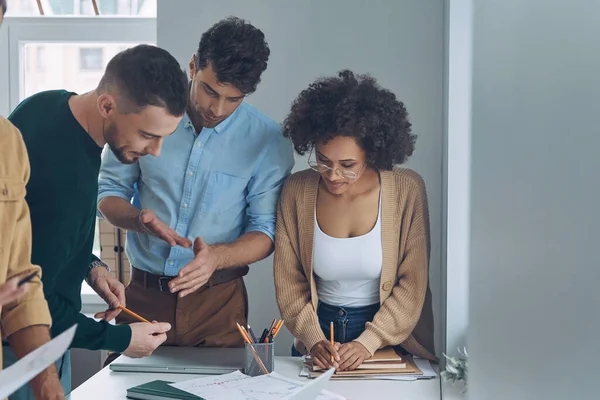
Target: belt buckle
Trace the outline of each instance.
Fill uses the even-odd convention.
[[[159,277],[158,280],[159,286],[159,290],[162,292],[170,292],[170,288],[168,287],[168,283],[173,279],[170,277]],[[164,285],[166,281],[166,287],[163,286],[163,283]]]

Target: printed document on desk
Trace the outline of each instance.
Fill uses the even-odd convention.
[[[5,369],[0,372],[0,399],[6,398],[27,383],[63,355],[66,351],[71,343],[75,333],[77,325],[74,325],[49,342],[31,352],[11,366]]]
[[[223,399],[234,400],[281,400],[293,398],[304,385],[304,383],[287,378],[275,372],[265,375],[254,377],[250,377],[238,371],[229,374],[218,376],[204,377],[186,381],[171,384],[173,387],[201,397],[207,400],[219,400]],[[329,391],[323,390],[315,400],[346,400],[345,398]]]

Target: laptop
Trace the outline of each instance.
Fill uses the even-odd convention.
[[[244,348],[198,348],[165,346],[161,346],[155,350],[151,356],[140,358],[132,358],[122,355],[112,362],[109,366],[112,371],[119,372],[180,373],[215,375],[230,373],[244,368]]]
[[[317,399],[320,394],[322,390],[324,390],[331,377],[334,373],[336,369],[332,368],[326,372],[321,375],[317,378],[309,382],[304,385],[295,393],[291,396],[286,398],[286,400],[313,400]],[[333,395],[341,399],[341,396]]]

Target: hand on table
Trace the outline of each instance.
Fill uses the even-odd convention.
[[[65,400],[64,390],[58,376],[55,365],[53,364],[31,380],[30,383],[35,399],[42,400]]]
[[[132,335],[130,343],[128,347],[123,353],[125,355],[132,358],[139,358],[148,356],[167,339],[166,333],[171,329],[171,324],[164,322],[159,322],[153,321],[152,323],[142,322],[138,322],[129,324],[132,332]]]
[[[39,393],[35,397],[36,399],[43,400],[65,400],[64,390],[58,378],[57,378],[51,382],[45,383],[42,387]]]
[[[93,290],[107,303],[109,307],[106,311],[95,314],[96,315],[93,317],[109,321],[113,319],[120,313],[119,305],[125,306],[125,289],[123,284],[113,276],[101,265],[90,270],[88,276],[88,281]]]
[[[179,245],[188,249],[192,244],[190,240],[179,235],[175,230],[171,228],[164,222],[159,219],[151,209],[143,209],[139,215],[140,228],[147,233],[151,234],[163,240],[172,246]]]
[[[340,357],[338,352],[340,348],[340,343],[336,343],[332,345],[328,340],[323,340],[318,342],[311,348],[310,353],[313,362],[316,367],[323,369],[335,368],[337,369],[339,365]],[[334,358],[333,363],[331,359],[332,354]]]
[[[14,301],[18,299],[26,293],[28,288],[28,284],[26,283],[19,287],[18,284],[21,278],[17,276],[10,279],[0,286],[0,306],[5,305]]]
[[[338,370],[343,371],[350,371],[354,370],[360,366],[365,360],[370,358],[371,356],[370,352],[360,343],[356,341],[352,341],[341,345],[339,351],[339,358],[340,356],[339,366]]]
[[[214,250],[202,240],[199,236],[194,242],[194,251],[195,255],[194,259],[180,270],[176,278],[172,279],[169,283],[169,287],[172,293],[179,292],[179,297],[181,298],[197,290],[208,281],[218,266],[218,257]]]

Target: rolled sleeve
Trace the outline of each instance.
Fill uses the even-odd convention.
[[[289,176],[294,165],[293,148],[291,142],[282,135],[278,129],[272,140],[266,147],[248,185],[248,191],[246,199],[248,204],[246,211],[248,223],[244,232],[261,232],[267,235],[273,242],[275,235],[277,202],[285,179]]]
[[[0,221],[15,221],[11,231],[11,226],[0,226],[2,233],[9,235],[6,274],[7,280],[17,276],[25,276],[37,272],[38,276],[29,282],[29,289],[25,295],[15,301],[3,306],[0,320],[2,335],[5,338],[22,329],[36,325],[51,325],[51,318],[47,302],[44,297],[41,279],[41,267],[31,264],[31,248],[32,244],[31,227],[29,208],[25,200],[25,186],[29,178],[29,159],[21,136],[16,129],[7,134],[9,141],[1,144],[7,151],[0,155],[7,161],[6,165],[19,171],[19,175],[13,175],[15,185],[12,189],[20,188],[11,200],[5,202],[0,209],[0,213],[6,213],[7,219],[0,215]]]
[[[102,199],[112,196],[119,197],[130,202],[135,192],[134,186],[138,179],[140,174],[140,168],[138,163],[128,164],[124,164],[119,161],[111,150],[107,146],[103,153],[101,167],[98,180],[98,194],[97,203],[99,204]],[[101,212],[97,210],[98,217],[102,217]]]

